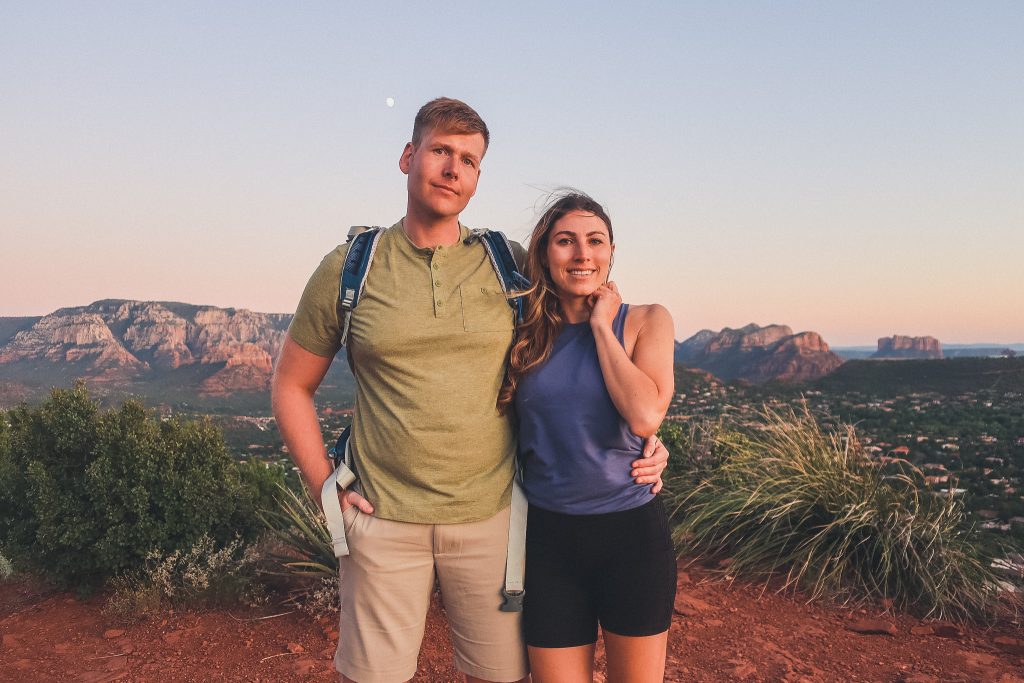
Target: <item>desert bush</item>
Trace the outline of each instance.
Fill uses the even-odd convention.
[[[301,610],[315,619],[336,619],[340,609],[339,575],[325,576],[302,592],[292,596],[291,602]]]
[[[671,502],[677,524],[673,534],[681,551],[731,558],[729,574],[781,578],[781,590],[802,589],[813,599],[827,594],[841,599],[888,598],[899,608],[937,617],[959,619],[982,618],[992,615],[1005,595],[992,561],[966,523],[963,506],[951,496],[926,492],[921,474],[907,462],[884,471],[864,455],[851,426],[836,432],[824,432],[808,412],[778,412],[765,408],[759,428],[745,431],[721,427],[710,437],[720,462],[695,484],[678,487]]]
[[[205,535],[223,547],[238,534],[250,541],[262,530],[256,510],[268,504],[259,478],[276,476],[272,471],[260,472],[254,467],[241,468],[229,457],[220,431],[208,421],[157,420],[136,400],[128,400],[115,410],[102,411],[81,383],[70,390],[56,390],[39,407],[20,406],[7,412],[0,429],[0,469],[4,498],[0,506],[0,541],[20,567],[50,577],[63,585],[88,590],[113,576],[141,568],[152,551],[165,555],[192,547]]]
[[[13,576],[15,572],[13,565],[10,560],[5,557],[4,555],[0,554],[0,581],[5,581]]]
[[[258,579],[258,566],[261,556],[256,544],[245,542],[239,537],[219,547],[209,535],[202,535],[188,550],[176,550],[167,554],[154,551],[147,555],[145,568],[141,571],[117,577],[112,581],[114,589],[105,609],[110,614],[124,618],[130,618],[170,607],[187,608],[244,604],[252,606],[265,603],[266,595],[263,585]]]

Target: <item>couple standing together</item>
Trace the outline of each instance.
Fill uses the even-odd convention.
[[[512,245],[521,269],[533,284],[526,292],[523,320],[518,325],[483,245],[458,220],[476,190],[490,134],[476,111],[458,100],[439,98],[421,107],[398,165],[408,177],[406,217],[381,234],[358,308],[352,312],[347,345],[357,384],[351,446],[360,489],[338,490],[351,554],[341,558],[341,632],[335,664],[347,682],[404,681],[413,677],[433,582],[439,581],[459,668],[469,681],[526,681],[531,670],[534,683],[591,681],[598,625],[604,633],[609,681],[661,681],[675,586],[675,563],[665,511],[656,495],[668,455],[654,437],[673,394],[673,324],[663,306],[627,306],[608,277],[614,249],[612,222],[599,204],[582,193],[562,193],[551,202],[532,233],[528,251]],[[328,253],[307,284],[279,357],[273,384],[274,414],[290,453],[315,498],[331,471],[312,397],[342,344],[339,279],[348,245]],[[522,487],[529,502],[524,613],[500,611],[516,461],[522,467]]]

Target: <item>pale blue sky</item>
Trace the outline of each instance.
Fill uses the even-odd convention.
[[[5,258],[0,275],[0,315],[29,315],[109,297],[179,300],[276,312],[291,311],[315,263],[356,223],[393,223],[405,210],[405,184],[396,164],[418,106],[438,94],[462,98],[478,109],[493,131],[479,191],[463,221],[526,237],[543,190],[565,184],[585,189],[609,207],[618,239],[615,276],[628,301],[665,303],[673,314],[680,339],[702,328],[777,323],[819,331],[833,345],[869,343],[886,334],[931,334],[946,342],[1024,341],[1024,3],[1009,3],[593,3],[482,3],[443,11],[421,3],[1,2],[0,13],[0,230]]]

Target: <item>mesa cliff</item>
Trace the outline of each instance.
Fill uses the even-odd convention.
[[[874,359],[927,359],[932,358],[939,359],[943,358],[943,352],[939,340],[930,336],[915,337],[900,335],[894,335],[890,337],[883,337],[878,339],[878,350],[870,357]]]
[[[8,376],[23,375],[31,371],[70,374],[95,381],[113,383],[176,379],[208,394],[220,394],[241,391],[266,391],[269,387],[273,361],[283,341],[291,315],[258,313],[246,310],[168,302],[149,302],[126,300],[101,300],[87,306],[64,308],[34,320],[22,319],[21,329],[0,344],[0,365]]]
[[[814,380],[825,375],[841,365],[842,359],[830,350],[828,345],[817,332],[809,331],[794,334],[790,327],[783,325],[770,325],[762,327],[752,323],[739,329],[725,328],[719,332],[702,330],[686,340],[676,344],[676,359],[679,363],[704,370],[725,381],[740,379],[755,383],[771,381],[794,382]]]

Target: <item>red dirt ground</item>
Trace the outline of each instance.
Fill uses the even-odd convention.
[[[710,581],[707,569],[680,566],[680,592],[671,629],[666,679],[672,681],[900,681],[907,683],[938,681],[1024,682],[1024,635],[1019,624],[1004,624],[991,630],[969,629],[902,616],[818,604],[809,606],[747,584]],[[170,613],[131,624],[122,624],[102,614],[102,596],[80,601],[68,594],[47,592],[27,580],[0,584],[0,681],[74,681],[92,683],[117,680],[168,683],[195,681],[337,681],[331,662],[337,635],[333,625],[318,622],[299,612],[268,618],[274,610],[217,610],[195,613]],[[451,681],[460,679],[451,665],[450,645],[439,599],[434,598],[415,681]],[[891,634],[863,634],[851,629],[869,619]],[[604,682],[603,668],[594,679]]]

